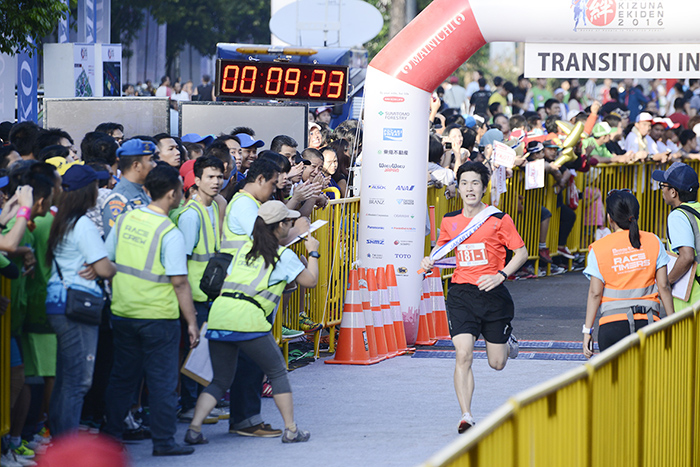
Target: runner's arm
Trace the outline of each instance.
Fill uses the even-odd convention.
[[[513,256],[509,262],[505,266],[502,270],[506,275],[498,273],[494,275],[483,275],[478,279],[477,284],[480,290],[488,292],[504,282],[505,282],[507,276],[511,276],[520,269],[527,259],[528,255],[526,247],[523,246],[513,251]]]
[[[667,316],[669,316],[675,312],[673,299],[667,273],[667,266],[664,266],[656,270],[656,281],[660,300],[664,307]]]

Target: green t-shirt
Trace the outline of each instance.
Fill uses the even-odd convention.
[[[183,198],[180,203],[179,207],[176,208],[171,210],[168,214],[168,216],[172,221],[174,223],[177,225],[179,216],[182,211],[184,210],[185,206],[185,202],[184,198]]]
[[[49,235],[54,216],[49,212],[45,216],[39,217],[34,220],[36,226],[32,233],[34,237],[36,264],[34,274],[27,277],[27,313],[24,328],[27,332],[38,333],[53,333],[52,329],[47,320],[46,315],[46,308],[45,304],[47,291],[47,284],[51,274],[51,265],[46,263],[46,254],[48,247]]]
[[[11,304],[10,308],[11,312],[11,332],[13,336],[20,336],[25,321],[27,306],[27,292],[26,288],[27,276],[24,275],[24,257],[21,255],[12,258],[11,261],[17,266],[20,271],[19,278],[11,281]],[[24,235],[20,241],[19,246],[24,247],[34,248],[34,238],[29,229],[25,229]],[[12,218],[8,223],[5,229],[2,233],[5,235],[10,231],[16,222],[16,218]]]
[[[605,144],[597,145],[595,138],[591,136],[591,137],[585,139],[582,143],[583,150],[586,151],[588,147],[593,146],[594,148],[591,153],[591,155],[600,158],[612,158],[613,154],[610,152]]]
[[[545,89],[541,89],[537,87],[532,88],[534,107],[536,111],[539,107],[543,107],[547,100],[553,98],[553,94],[549,90]]]

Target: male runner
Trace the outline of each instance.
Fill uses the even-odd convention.
[[[440,234],[437,244],[431,255],[422,259],[421,266],[426,271],[431,270],[436,260],[445,255],[445,249],[456,248],[456,268],[446,302],[452,339],[456,352],[456,364],[454,378],[455,391],[463,414],[457,432],[462,433],[475,424],[471,411],[471,403],[474,387],[472,367],[474,344],[480,334],[484,335],[489,366],[497,370],[504,369],[508,357],[515,358],[518,353],[518,342],[511,334],[511,321],[514,315],[514,305],[511,297],[503,282],[524,264],[528,256],[525,245],[509,216],[481,202],[489,180],[489,171],[483,164],[469,161],[462,165],[457,172],[458,190],[463,202],[463,210],[447,214],[442,220]],[[506,249],[513,250],[512,259],[505,265]],[[438,250],[446,244],[441,256]]]

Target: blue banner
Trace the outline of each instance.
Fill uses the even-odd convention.
[[[18,110],[18,122],[29,121],[37,122],[38,107],[37,98],[37,89],[38,85],[37,76],[38,71],[37,54],[35,50],[31,57],[26,51],[17,54],[18,59],[17,72],[17,88]],[[33,43],[33,39],[29,38],[29,41]]]

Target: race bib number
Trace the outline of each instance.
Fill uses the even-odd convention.
[[[487,252],[484,243],[475,243],[473,244],[464,244],[458,246],[456,255],[459,266],[470,267],[484,265],[488,264]]]

